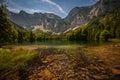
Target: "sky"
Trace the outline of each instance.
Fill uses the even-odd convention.
[[[53,13],[63,18],[66,17],[72,8],[77,7],[88,6],[96,3],[96,0],[6,0],[6,4],[8,9],[13,12],[18,13],[22,10],[23,10],[28,13],[32,14],[36,12],[47,13]]]

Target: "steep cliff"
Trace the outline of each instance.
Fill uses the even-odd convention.
[[[69,27],[74,28],[78,26],[82,26],[81,25],[89,22],[92,18],[97,17],[103,14],[107,11],[111,10],[115,7],[116,7],[120,6],[120,1],[118,0],[99,0],[97,3],[91,6],[83,7],[77,7],[73,8],[65,19],[66,20],[71,23],[71,26]]]

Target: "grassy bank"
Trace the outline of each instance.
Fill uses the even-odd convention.
[[[31,51],[23,49],[16,50],[6,49],[0,48],[0,79],[1,79],[7,76],[8,77],[9,76],[13,76],[13,80],[14,78],[15,80],[14,76],[15,78],[18,74],[19,76],[19,71],[22,71],[26,69],[24,68],[26,68],[28,64],[32,63],[32,62],[35,58],[40,56],[42,54],[37,54],[37,52],[33,51]]]
[[[109,41],[116,42],[120,42],[120,39],[109,39]]]

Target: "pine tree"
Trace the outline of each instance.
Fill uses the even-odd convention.
[[[29,40],[31,43],[35,41],[35,36],[31,30],[30,35],[30,40]]]
[[[17,37],[17,35],[18,35],[16,30],[15,29],[12,25],[12,24],[8,18],[7,15],[6,10],[6,6],[2,4],[0,6],[0,43],[8,43],[16,41]]]

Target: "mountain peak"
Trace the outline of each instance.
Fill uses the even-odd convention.
[[[21,14],[26,14],[28,13],[23,10],[22,10],[18,13]]]
[[[106,11],[111,10],[116,7],[120,7],[120,0],[98,0],[100,1],[96,2],[96,4],[90,6],[82,7],[76,7],[71,10],[68,15],[65,19],[71,23],[71,27],[73,28],[78,26],[82,26],[81,25],[86,23],[91,19],[95,17],[99,16],[105,13]]]
[[[60,19],[62,18],[52,13],[43,13],[49,18]]]

